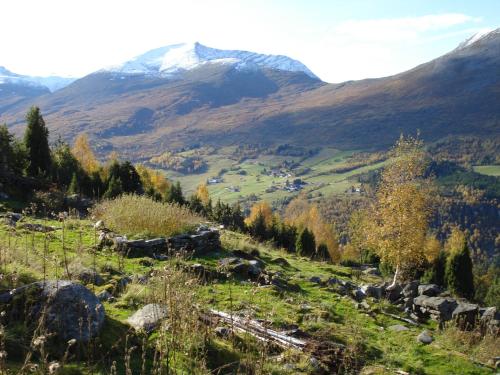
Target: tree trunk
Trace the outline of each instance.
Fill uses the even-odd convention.
[[[399,263],[396,267],[392,284],[388,287],[389,289],[394,288],[397,282],[397,280],[399,273]]]

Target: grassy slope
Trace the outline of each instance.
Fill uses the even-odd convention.
[[[258,286],[250,282],[232,280],[198,287],[197,297],[203,305],[227,311],[252,311],[256,317],[268,319],[278,328],[297,323],[301,329],[320,337],[327,337],[357,349],[353,354],[357,360],[369,367],[382,369],[380,373],[391,373],[394,369],[402,368],[413,373],[440,374],[447,373],[475,374],[490,373],[487,369],[475,365],[439,332],[434,332],[436,341],[427,347],[417,343],[415,338],[423,328],[408,327],[409,331],[398,333],[390,331],[386,327],[402,323],[377,313],[379,308],[392,309],[383,302],[368,301],[375,314],[369,314],[355,308],[352,300],[310,282],[310,276],[319,276],[324,280],[330,277],[351,279],[352,269],[313,261],[280,251],[271,247],[253,243],[248,237],[232,232],[223,232],[223,248],[219,253],[187,261],[201,263],[214,268],[218,259],[225,256],[233,249],[258,249],[268,269],[282,272],[290,281],[300,286],[301,292],[278,292],[271,288]],[[2,279],[2,288],[8,288],[43,278],[42,257],[45,240],[48,245],[46,271],[49,278],[65,278],[63,255],[61,244],[62,231],[58,230],[47,235],[37,233],[32,241],[32,234],[18,230],[17,235],[9,234],[3,226],[0,231],[0,243],[4,251],[4,274],[17,271],[17,280],[7,277]],[[89,251],[94,242],[94,231],[89,221],[71,221],[66,226],[65,241],[67,261],[71,264],[80,263],[87,267],[95,264],[99,270],[106,266],[111,266],[129,275],[148,273],[152,267],[141,264],[141,259],[125,259],[122,264],[116,254],[108,251],[98,252],[94,255]],[[101,341],[105,352],[128,331],[125,319],[143,303],[145,287],[131,284],[115,303],[104,303],[108,316]],[[225,342],[219,340],[217,355],[221,361],[242,360],[241,354]],[[89,285],[96,293],[117,281],[117,276],[103,274],[107,284],[100,287]],[[284,267],[273,264],[272,258],[285,257],[291,266]],[[270,363],[267,368],[270,373],[288,373],[279,369],[276,364]],[[162,268],[166,263],[148,259],[154,269]],[[307,373],[307,367],[297,366],[293,373]],[[353,280],[357,283],[378,281],[371,275],[368,279]],[[49,225],[62,226],[56,221],[37,221]],[[425,327],[434,330],[435,326],[431,323]],[[13,368],[19,364],[14,361],[9,364]]]
[[[500,176],[500,165],[484,165],[480,166],[474,166],[474,168],[473,168],[475,172],[491,176]]]

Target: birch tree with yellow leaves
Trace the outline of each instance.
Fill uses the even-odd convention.
[[[428,223],[431,212],[432,181],[425,176],[427,158],[422,141],[416,138],[401,136],[392,151],[392,157],[387,167],[383,170],[372,213],[372,219],[367,226],[366,230],[367,240],[373,247],[382,261],[392,265],[395,271],[392,287],[397,283],[401,270],[416,267],[423,263],[425,259],[425,247],[428,228]]]
[[[88,137],[85,133],[80,133],[76,138],[72,149],[72,153],[75,157],[80,163],[83,169],[89,174],[96,172],[99,168],[99,163],[96,158],[89,144]]]

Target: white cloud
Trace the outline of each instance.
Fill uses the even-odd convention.
[[[446,14],[434,14],[415,17],[408,17],[384,19],[348,20],[334,26],[326,33],[319,43],[320,50],[324,51],[328,55],[316,68],[316,73],[321,77],[330,82],[339,82],[347,79],[358,79],[391,75],[408,69],[448,51],[437,51],[432,42],[460,35],[469,35],[480,29],[467,27],[467,31],[454,29],[479,23],[482,19],[458,13],[448,13]]]
[[[464,14],[454,13],[447,14],[428,15],[417,17],[408,17],[388,19],[356,20],[349,20],[341,23],[333,29],[334,37],[356,41],[383,42],[383,43],[413,40],[418,38],[426,32],[437,31],[445,29],[473,21],[479,21],[481,20]]]

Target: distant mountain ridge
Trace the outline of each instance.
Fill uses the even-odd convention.
[[[94,146],[102,156],[114,149],[127,158],[143,160],[165,151],[199,144],[226,145],[246,143],[273,145],[288,143],[305,146],[331,146],[343,149],[379,149],[391,145],[401,132],[414,133],[419,129],[424,139],[430,141],[453,135],[500,136],[500,34],[498,30],[470,39],[445,55],[407,71],[390,77],[332,84],[322,82],[303,64],[287,57],[262,55],[250,52],[216,50],[196,43],[163,47],[146,53],[114,67],[103,69],[80,79],[53,93],[44,92],[14,102],[0,91],[0,122],[5,122],[20,135],[24,126],[24,114],[30,105],[35,104],[41,107],[52,135],[72,140],[77,133],[86,132],[94,141]]]
[[[54,76],[49,76],[45,77],[33,76],[22,75],[14,73],[8,70],[4,67],[0,65],[0,85],[5,84],[15,84],[34,87],[38,87],[45,88],[52,92],[56,91],[66,86],[76,80],[77,78],[64,77]]]
[[[127,74],[141,74],[167,77],[179,72],[194,69],[206,64],[225,64],[230,65],[242,70],[249,69],[264,68],[273,69],[291,72],[302,72],[315,79],[319,79],[305,65],[298,61],[282,55],[266,55],[252,52],[237,50],[224,50],[207,47],[197,42],[193,43],[186,43],[166,46],[149,51],[119,65],[106,68],[99,72],[111,72]]]

